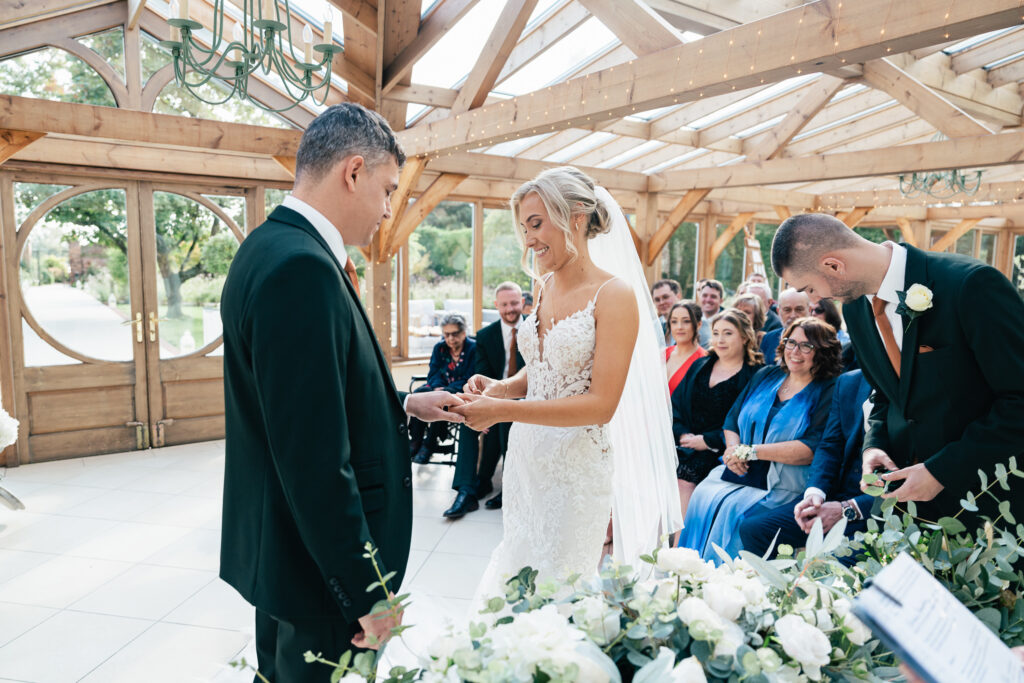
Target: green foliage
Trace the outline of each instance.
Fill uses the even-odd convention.
[[[696,252],[698,233],[698,224],[690,222],[686,222],[679,226],[667,243],[662,255],[662,277],[675,279],[681,284],[683,292],[683,298],[694,298],[693,286],[695,278]]]
[[[79,58],[57,48],[50,47],[0,60],[0,92],[19,96],[96,105],[116,107],[116,102],[109,88],[100,75]]]
[[[123,28],[119,26],[107,31],[81,37],[78,41],[104,58],[119,75],[124,79],[125,71],[125,49],[123,35]]]
[[[494,289],[499,284],[506,281],[517,282],[525,291],[529,291],[530,285],[529,277],[524,273],[521,264],[523,250],[516,236],[511,211],[506,209],[485,209],[483,230],[484,242],[483,260],[484,306],[490,306]]]
[[[223,230],[212,237],[202,246],[200,262],[207,274],[219,276],[226,276],[232,260],[239,247],[238,239],[228,230]]]

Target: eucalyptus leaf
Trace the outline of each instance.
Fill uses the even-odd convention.
[[[958,519],[951,517],[943,517],[936,521],[947,534],[956,535],[966,531],[966,526]]]
[[[806,556],[808,560],[815,557],[821,552],[823,545],[823,527],[820,517],[815,519],[808,537],[806,544]]]
[[[1001,615],[998,609],[990,607],[986,607],[974,613],[976,617],[992,630],[994,632],[998,634],[1000,625],[1002,620]]]

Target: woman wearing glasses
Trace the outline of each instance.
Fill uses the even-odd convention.
[[[843,345],[847,344],[850,340],[849,336],[846,331],[842,329],[842,319],[839,310],[834,301],[826,298],[821,298],[818,302],[812,305],[810,311],[811,315],[833,326],[836,331],[839,342]]]
[[[688,507],[679,546],[697,549],[705,559],[719,560],[713,548],[715,544],[734,557],[741,548],[738,526],[746,515],[759,510],[792,503],[802,497],[810,464],[828,417],[834,381],[841,369],[841,348],[832,327],[813,317],[794,320],[785,330],[778,349],[778,365],[765,367],[754,376],[732,406],[724,424],[725,450],[723,460],[695,490]]]

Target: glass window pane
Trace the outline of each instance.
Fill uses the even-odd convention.
[[[79,38],[78,41],[104,58],[123,78],[125,74],[125,67],[124,63],[125,51],[122,26],[113,29]]]
[[[27,218],[31,212],[49,197],[69,187],[65,185],[30,183],[15,183],[15,211],[16,223],[19,227]]]
[[[62,50],[55,48],[46,48],[0,61],[0,92],[18,96],[105,106],[116,107],[116,101],[102,77],[82,60]]]
[[[532,289],[531,278],[525,273],[521,264],[523,251],[515,234],[512,213],[509,209],[484,209],[483,234],[484,243],[482,267],[483,271],[482,320],[476,323],[475,328],[478,329],[499,319],[498,313],[495,307],[495,291],[498,285],[507,281],[515,282],[528,294]]]
[[[972,230],[963,235],[956,241],[955,248],[955,253],[968,256],[974,256],[974,248],[975,232]]]
[[[156,234],[156,251],[160,357],[165,358],[187,355],[217,340],[221,334],[219,310],[220,297],[229,267],[238,247],[238,238],[228,226],[209,208],[189,198],[171,192],[153,192]],[[236,202],[242,198],[224,198],[225,203]],[[224,352],[220,344],[211,355]]]
[[[133,357],[131,326],[124,324],[131,316],[127,247],[126,198],[122,189],[107,189],[84,193],[63,201],[32,227],[20,257],[20,279],[25,305],[45,333],[70,349],[89,357],[112,361],[130,361]],[[26,366],[77,363],[31,329],[26,321],[24,345]]]
[[[166,65],[171,63],[172,57],[169,51],[162,47],[157,39],[149,33],[142,32],[140,41],[141,63],[141,70],[142,80],[144,84],[148,82],[151,76]]]
[[[743,238],[737,233],[720,255],[715,264],[715,278],[721,282],[725,288],[727,295],[731,294],[743,280],[744,251],[745,247]],[[721,235],[729,228],[728,224],[719,224],[716,231],[716,235]]]
[[[978,258],[982,261],[990,265],[995,265],[996,253],[996,233],[982,233],[980,238]]]
[[[946,235],[948,231],[944,230],[938,230],[932,229],[930,237],[930,246],[934,246],[940,239]]]
[[[680,283],[684,298],[692,299],[695,280],[698,231],[698,223],[684,222],[673,234],[662,253],[662,270],[661,277],[675,279]]]
[[[240,100],[235,95],[223,102],[228,93],[228,89],[221,81],[212,79],[196,91],[207,101],[222,103],[212,105],[200,100],[184,87],[172,81],[161,91],[154,104],[153,112],[174,115],[288,129],[295,127],[284,119],[249,102]]]
[[[442,339],[438,321],[443,313],[460,313],[465,317],[469,326],[475,326],[472,319],[473,305],[472,285],[474,204],[459,202],[442,202],[414,231],[408,243],[409,255],[409,357],[429,356],[435,344]]]

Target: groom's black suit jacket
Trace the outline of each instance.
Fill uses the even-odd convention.
[[[382,572],[396,571],[390,585],[397,590],[405,571],[411,535],[412,496],[406,420],[401,399],[353,286],[321,236],[299,213],[280,206],[241,245],[232,264],[222,296],[226,414],[226,451],[220,576],[253,605],[279,619],[331,617],[353,622],[367,614],[384,593],[365,591],[377,577],[363,555],[366,541],[378,546]]]
[[[996,464],[1015,456],[1024,464],[1024,302],[1002,273],[974,259],[946,253],[929,253],[907,245],[905,289],[919,282],[933,291],[933,307],[912,321],[903,316],[904,333],[899,378],[889,362],[866,296],[844,307],[844,316],[864,375],[874,390],[874,406],[863,448],[880,447],[901,467],[921,461],[944,488],[932,504],[919,509],[921,514],[955,514],[965,493],[980,490],[979,468],[992,480]],[[994,490],[999,497],[1010,500],[1014,510],[1024,510],[1024,487],[1021,480],[1011,476],[1011,491]],[[994,511],[987,498],[981,512],[989,515]]]
[[[484,327],[478,331],[476,339],[476,366],[475,373],[495,379],[501,379],[504,370],[507,366],[503,337],[502,322],[498,320]],[[518,350],[516,356],[518,369],[523,369],[524,361]]]

